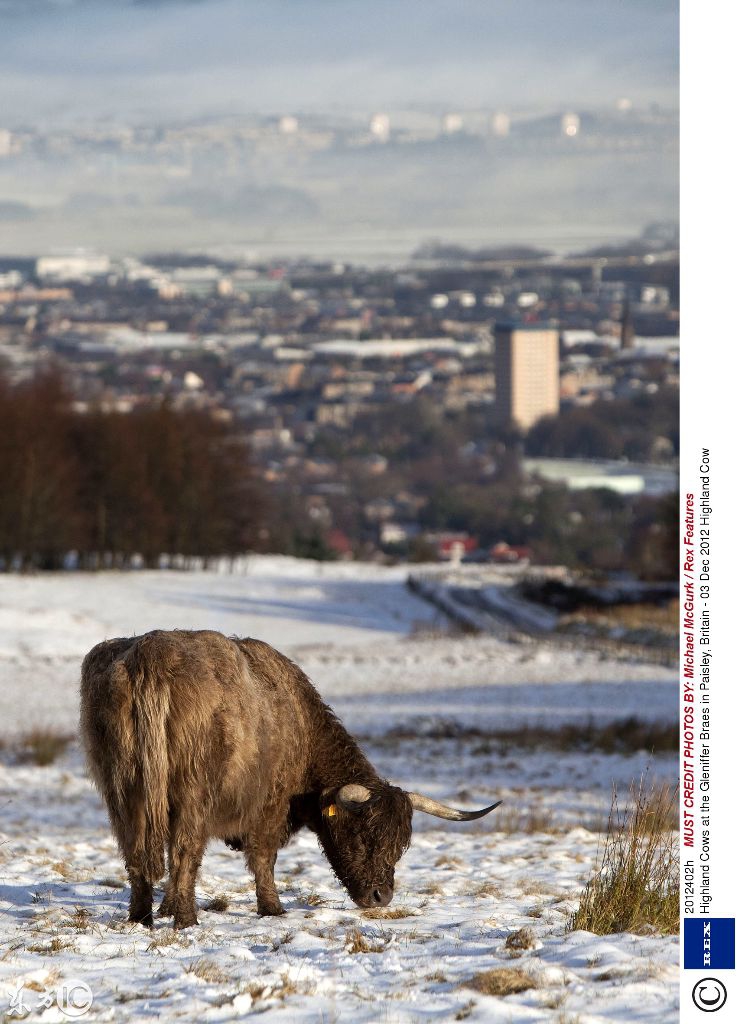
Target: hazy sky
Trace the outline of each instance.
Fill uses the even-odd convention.
[[[207,113],[377,109],[422,105],[513,108],[611,104],[625,95],[639,105],[676,106],[678,0],[195,0],[0,0],[0,127],[92,117],[128,118],[189,117]]]

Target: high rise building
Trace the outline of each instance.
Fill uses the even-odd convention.
[[[522,430],[528,430],[541,417],[559,413],[559,334],[557,329],[549,326],[498,323],[495,327],[495,351],[494,355],[495,385],[494,417],[499,424],[513,423]]]
[[[620,346],[622,350],[627,350],[634,347],[635,339],[635,333],[633,319],[629,297],[627,295],[624,301],[622,310],[620,326]]]

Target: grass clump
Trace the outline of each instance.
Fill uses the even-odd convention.
[[[65,751],[71,741],[71,737],[47,728],[38,727],[26,733],[22,736],[18,746],[18,759],[20,763],[47,766],[55,762]]]
[[[86,932],[91,925],[92,917],[90,910],[83,906],[76,906],[73,912],[70,916],[68,920],[64,922],[67,927],[72,927],[78,932]]]
[[[327,906],[328,900],[316,892],[311,892],[304,897],[304,902],[311,907],[318,907]]]
[[[537,987],[535,980],[530,975],[520,968],[498,968],[476,974],[467,984],[481,993],[492,996],[505,996],[526,991]]]
[[[188,945],[188,939],[180,932],[172,928],[159,929],[147,946],[147,951],[151,952],[174,945],[184,947]],[[128,926],[128,921],[125,925]]]
[[[536,807],[523,811],[508,807],[504,812],[498,814],[495,824],[497,831],[509,834],[520,833],[532,834],[543,833],[552,834],[566,830],[556,824],[553,811],[549,808],[540,807]]]
[[[377,736],[375,742],[390,745],[409,740],[454,740],[468,743],[468,749],[479,757],[506,753],[512,749],[574,751],[630,754],[637,751],[660,752],[677,752],[679,745],[679,729],[677,721],[648,721],[635,716],[598,722],[592,719],[582,722],[566,723],[555,727],[537,724],[501,729],[463,726],[455,721],[437,722],[421,734],[419,730],[406,726],[397,727],[386,733],[381,742]]]
[[[212,984],[219,984],[226,983],[232,980],[230,976],[226,973],[213,961],[205,959],[200,959],[188,964],[185,968],[185,973],[192,974],[206,982]]]
[[[505,947],[510,950],[527,950],[535,947],[535,937],[531,928],[523,927],[509,934],[505,942]]]
[[[650,928],[662,934],[673,934],[679,932],[679,859],[677,843],[677,790],[668,786],[647,790],[642,779],[637,786],[632,786],[627,806],[619,810],[617,795],[614,789],[600,868],[585,887],[577,910],[570,920],[569,930],[584,930],[599,934],[612,934],[627,931],[634,932]]]
[[[498,897],[502,896],[502,890],[496,883],[490,882],[484,882],[479,884],[478,884],[474,892],[475,897],[479,898],[490,897]]]
[[[409,908],[403,906],[395,908],[375,908],[362,911],[362,917],[366,919],[376,920],[380,919],[385,920],[395,920],[404,918],[414,916],[414,912]]]
[[[28,944],[25,948],[27,952],[51,955],[65,951],[74,949],[74,943],[59,937],[53,937],[49,943]]]
[[[378,943],[372,943],[365,937],[359,928],[349,930],[346,934],[346,941],[345,948],[347,952],[351,954],[383,952],[386,945],[384,942]]]
[[[464,861],[457,857],[444,854],[438,857],[435,862],[435,867],[442,867],[449,870],[466,867],[466,865]]]
[[[203,908],[204,910],[222,913],[227,911],[231,903],[229,897],[223,894],[217,894],[206,902]]]

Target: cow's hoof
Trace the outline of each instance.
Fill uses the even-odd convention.
[[[285,914],[286,912],[280,902],[275,903],[259,903],[257,908],[258,916],[280,916]]]
[[[153,928],[154,926],[153,916],[151,912],[143,913],[142,914],[129,912],[129,921],[133,923],[139,923],[149,928]]]
[[[181,930],[189,927],[198,926],[198,921],[195,914],[191,914],[189,915],[175,915],[173,927],[177,930]]]
[[[225,839],[225,845],[231,849],[239,852],[244,850],[244,843],[240,837],[229,837]]]

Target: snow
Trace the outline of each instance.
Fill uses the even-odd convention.
[[[508,643],[504,638],[448,636],[437,611],[405,589],[406,569],[255,557],[234,573],[137,572],[0,578],[0,719],[10,743],[0,760],[0,1011],[20,992],[31,1021],[69,1021],[55,1000],[59,987],[78,978],[90,986],[94,1002],[84,1021],[230,1021],[256,1013],[296,1021],[470,1021],[668,1021],[677,1019],[678,939],[647,934],[601,937],[565,928],[594,865],[614,783],[621,793],[642,773],[673,781],[678,771],[674,757],[518,749],[481,741],[466,730],[619,718],[675,719],[677,706],[675,673],[668,668],[542,645]],[[126,877],[99,798],[87,780],[77,743],[47,768],[20,763],[13,753],[13,737],[41,724],[75,734],[79,664],[86,650],[105,637],[173,627],[215,629],[265,639],[298,660],[364,746],[382,774],[400,784],[467,807],[504,800],[491,817],[462,825],[419,815],[411,848],[399,864],[392,907],[406,916],[372,919],[357,909],[337,883],[311,835],[300,834],[279,856],[276,874],[286,916],[263,920],[255,914],[254,887],[239,855],[216,842],[209,845],[197,886],[200,925],[176,935],[163,920],[152,931],[126,922]],[[505,997],[486,996],[468,985],[475,974],[499,967],[522,968],[536,987]],[[504,944],[521,927],[533,931],[533,947],[515,951]],[[230,900],[226,911],[206,910],[203,904],[220,893]]]

